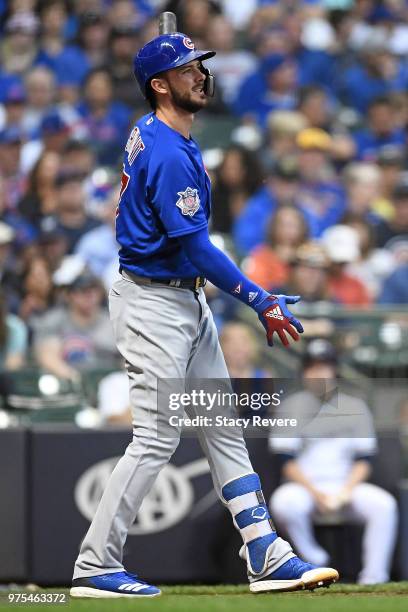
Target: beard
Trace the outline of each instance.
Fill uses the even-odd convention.
[[[189,93],[184,94],[180,94],[176,89],[172,87],[169,82],[169,87],[172,97],[174,105],[187,112],[191,113],[195,113],[204,108],[207,104],[207,97],[199,101],[194,101]]]

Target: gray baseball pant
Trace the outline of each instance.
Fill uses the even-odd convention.
[[[180,431],[175,428],[170,437],[157,436],[157,379],[211,378],[228,379],[229,375],[219,343],[217,331],[202,288],[196,291],[136,281],[123,272],[123,277],[114,283],[109,296],[109,309],[118,348],[126,361],[130,385],[130,400],[133,418],[133,438],[111,475],[92,522],[81,546],[74,570],[73,579],[123,571],[123,550],[127,535],[144,498],[151,488],[159,472],[170,460],[179,443]],[[253,471],[242,434],[227,428],[219,435],[207,435],[204,427],[197,431],[200,443],[209,463],[215,489],[222,502],[221,488],[225,483]],[[293,556],[291,546],[280,537],[272,545],[266,571],[259,578],[269,574]],[[186,409],[188,416],[194,416],[193,410]]]

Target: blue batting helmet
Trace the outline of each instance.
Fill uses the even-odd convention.
[[[175,68],[186,64],[194,60],[204,60],[214,56],[215,51],[202,51],[196,50],[194,44],[189,37],[182,33],[175,32],[170,34],[164,34],[157,37],[150,41],[140,49],[134,59],[134,72],[142,92],[146,95],[146,87],[150,79],[161,72]]]

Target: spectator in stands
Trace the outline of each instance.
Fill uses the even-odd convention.
[[[277,110],[290,110],[294,108],[296,103],[296,98],[295,93],[298,75],[298,69],[296,61],[292,58],[283,54],[276,53],[264,58],[259,69],[266,86],[261,96],[252,96],[248,82],[252,75],[249,75],[243,82],[233,103],[232,107],[235,113],[241,117],[248,117],[256,121],[260,127],[265,128],[268,114],[272,111]]]
[[[375,224],[380,220],[375,211],[381,184],[381,173],[379,167],[373,163],[361,162],[352,162],[345,167],[342,176],[346,192],[346,212],[360,218],[372,224]]]
[[[405,306],[408,302],[408,264],[403,264],[396,269],[385,281],[381,292],[376,303],[388,305],[392,304],[396,305]]]
[[[66,4],[64,0],[47,0],[40,4],[38,11],[41,23],[40,46],[39,57],[43,54],[51,59],[58,57],[61,52],[65,49],[64,28],[67,16]],[[54,68],[51,64],[50,68]]]
[[[382,290],[378,298],[377,303],[384,304],[406,305],[408,302],[408,241],[407,234],[393,239],[387,244],[388,249],[393,253],[397,263],[397,267],[385,281],[383,285]]]
[[[31,67],[36,56],[37,51],[36,46],[36,35],[38,31],[39,25],[38,19],[33,12],[23,10],[11,15],[7,21],[4,28],[4,39],[1,45],[2,68],[5,73],[19,76],[23,76]]]
[[[360,52],[356,62],[338,75],[339,87],[339,96],[345,103],[358,111],[364,116],[370,105],[376,98],[388,95],[392,93],[406,90],[407,84],[407,74],[404,63],[386,49],[384,44],[377,44],[369,41]]]
[[[259,366],[259,345],[255,334],[251,327],[246,324],[238,322],[225,323],[220,335],[220,340],[230,377],[236,379],[249,378],[247,379],[271,377],[271,372],[267,369],[263,368]]]
[[[298,99],[298,110],[307,120],[309,127],[313,127],[325,130],[326,132],[330,133],[332,139],[331,150],[331,154],[335,160],[346,161],[354,157],[355,151],[355,146],[353,140],[344,128],[340,131],[334,125],[334,113],[336,106],[335,101],[329,97],[326,91],[323,87],[316,85],[310,85],[304,87],[299,90]]]
[[[386,249],[375,248],[375,235],[373,227],[358,215],[348,214],[343,218],[343,223],[353,228],[358,232],[360,257],[347,266],[347,273],[353,277],[359,279],[368,291],[371,300],[375,301],[382,287],[385,278],[389,276],[396,266],[396,260],[392,253]]]
[[[141,29],[145,25],[147,18],[155,13],[149,3],[142,0],[117,0],[114,2],[110,3],[109,11],[107,15],[108,22],[110,27],[113,28],[117,26],[120,28],[124,27],[137,29]]]
[[[208,29],[206,45],[211,49],[215,49],[217,55],[209,59],[207,65],[216,77],[217,83],[221,89],[223,102],[228,105],[234,100],[241,82],[249,73],[255,70],[256,64],[256,60],[253,54],[246,50],[242,49],[236,49],[234,46],[234,31],[232,25],[225,16],[220,14],[212,17]]]
[[[240,254],[246,254],[265,241],[268,222],[277,208],[284,204],[299,205],[297,197],[299,186],[299,171],[295,158],[282,158],[275,166],[267,179],[266,184],[256,191],[246,204],[240,215],[236,218],[233,227],[233,234],[235,246]]]
[[[145,107],[144,99],[140,91],[135,82],[133,71],[133,59],[139,47],[138,30],[135,24],[129,23],[114,24],[111,31],[109,47],[110,51],[110,56],[108,62],[112,79],[113,87],[113,98],[133,109],[140,108],[141,112]]]
[[[90,67],[87,57],[83,51],[76,45],[72,44],[66,44],[64,30],[67,18],[66,3],[64,0],[51,0],[40,5],[39,10],[41,21],[41,30],[40,47],[36,62],[39,64],[47,66],[54,74],[57,80],[58,84],[64,87],[68,84],[79,84],[85,77]]]
[[[179,26],[181,32],[186,32],[196,40],[202,41],[206,40],[208,26],[211,21],[211,17],[218,12],[218,10],[215,3],[209,2],[206,0],[189,0],[189,2],[181,2],[179,7],[180,11],[180,22]],[[197,45],[200,47],[201,42]],[[202,44],[200,48],[204,48]]]
[[[45,115],[41,123],[40,130],[42,141],[44,146],[44,150],[54,151],[61,155],[71,135],[71,130],[68,121],[58,109],[53,109]]]
[[[335,32],[327,21],[316,16],[312,16],[308,19],[308,15],[300,11],[286,11],[282,22],[289,51],[296,58],[299,68],[299,84],[304,86],[318,83],[329,91],[334,89],[334,77],[336,69],[336,57],[333,52],[336,44]]]
[[[91,144],[84,140],[70,139],[65,145],[63,152],[63,157],[64,167],[74,172],[83,173],[84,176],[89,177],[95,169],[96,163],[95,156]]]
[[[68,169],[62,168],[56,179],[56,204],[55,213],[45,218],[41,224],[41,229],[45,231],[50,230],[56,230],[64,235],[67,241],[68,249],[68,253],[72,253],[81,237],[89,231],[95,228],[100,224],[98,220],[88,215],[85,208],[85,193],[83,185],[84,175]]]
[[[68,241],[63,231],[51,227],[50,229],[46,229],[41,231],[38,237],[38,241],[39,251],[46,261],[49,269],[54,272],[60,267],[64,258],[67,254],[68,246]]]
[[[66,279],[66,305],[59,307],[53,308],[38,321],[35,327],[34,349],[36,359],[39,365],[59,377],[77,380],[80,372],[92,367],[114,365],[118,363],[118,357],[108,314],[101,304],[104,296],[104,291],[97,277],[89,273],[82,265],[82,270],[78,271],[70,280]],[[58,275],[53,275],[56,280]]]
[[[405,145],[406,137],[404,130],[397,126],[394,116],[393,106],[390,98],[384,96],[374,99],[370,104],[368,110],[368,118],[367,127],[357,132],[354,136],[357,158],[368,161],[375,161],[383,148],[390,145],[397,147],[402,151]]]
[[[2,184],[5,211],[12,214],[16,212],[18,203],[25,193],[26,187],[26,181],[20,169],[21,153],[21,149],[23,141],[23,134],[20,128],[16,126],[10,126],[0,131],[0,177],[2,178],[3,186]]]
[[[36,137],[31,139],[23,145],[21,153],[21,160],[20,164],[22,171],[26,174],[32,171],[33,167],[44,152],[50,151],[61,155],[66,142],[70,136],[71,130],[68,118],[63,115],[59,108],[53,106],[44,116],[41,120]]]
[[[297,146],[296,142],[298,134],[307,127],[307,120],[302,114],[296,111],[273,111],[268,115],[267,123],[266,144],[262,153],[262,161],[265,168],[269,171],[273,170],[273,165],[281,160],[297,154]]]
[[[309,85],[299,89],[298,96],[297,109],[307,120],[309,127],[313,127],[329,131],[331,127],[332,111],[329,99],[326,92],[323,87],[316,85]]]
[[[121,186],[117,185],[112,190],[110,195],[104,203],[101,219],[102,223],[97,227],[84,234],[75,247],[75,253],[82,258],[92,272],[103,280],[107,267],[117,260],[118,245],[116,241],[115,228],[116,212],[119,199]]]
[[[329,560],[328,554],[316,540],[313,531],[313,517],[337,512],[364,522],[362,568],[358,578],[359,584],[370,584],[386,582],[390,579],[390,570],[395,543],[398,515],[396,500],[387,492],[367,481],[371,473],[371,459],[377,449],[371,414],[364,401],[345,393],[337,388],[336,379],[338,372],[337,357],[334,349],[326,340],[318,339],[309,344],[303,363],[302,374],[305,389],[292,395],[282,403],[281,408],[285,415],[310,413],[312,419],[299,431],[300,435],[286,438],[271,435],[269,442],[272,451],[279,454],[283,463],[282,471],[285,482],[273,494],[270,502],[271,512],[280,526],[285,528],[298,553],[309,562],[324,566]]]
[[[22,122],[22,126],[28,137],[35,138],[40,135],[41,123],[43,119],[50,111],[55,103],[56,93],[56,85],[55,78],[51,70],[44,66],[37,66],[26,75],[25,84],[27,95],[27,101]]]
[[[301,295],[303,303],[326,302],[332,302],[329,291],[329,273],[330,261],[325,249],[317,242],[309,241],[299,246],[296,251],[295,255],[290,267],[288,279],[286,284],[275,288],[275,293],[287,293],[293,295]]]
[[[331,262],[328,286],[331,297],[338,303],[348,306],[367,306],[371,303],[371,299],[368,286],[349,272],[346,265],[354,263],[360,258],[359,234],[355,228],[340,224],[327,228],[320,239],[325,248]]]
[[[79,105],[78,109],[88,130],[90,140],[94,145],[98,164],[103,165],[111,165],[116,166],[123,153],[123,149],[126,143],[131,114],[129,109],[121,103],[113,100],[113,87],[111,75],[104,67],[92,70],[88,75],[84,85],[84,101]]]
[[[392,201],[395,188],[399,182],[401,173],[404,167],[404,155],[399,147],[387,146],[380,150],[377,160],[377,164],[380,170],[381,174],[380,194],[378,199],[374,204],[374,209],[377,214],[388,221],[391,220],[394,214],[394,207]]]
[[[55,151],[44,151],[36,162],[27,179],[27,190],[26,194],[20,201],[18,207],[20,212],[26,220],[36,227],[40,227],[43,217],[49,215],[54,214],[56,210],[56,178],[60,169],[60,157]]]
[[[288,280],[290,265],[294,258],[297,248],[308,239],[308,228],[303,214],[296,206],[283,204],[277,210],[268,223],[266,241],[254,249],[243,263],[247,276],[257,284],[269,291],[274,287],[285,285]]]
[[[23,272],[21,281],[22,293],[19,309],[19,315],[26,323],[31,329],[37,318],[47,313],[52,306],[54,301],[54,289],[52,281],[51,270],[47,261],[42,255],[38,255],[29,259],[27,263],[26,268]]]
[[[1,125],[0,130],[4,129],[10,126],[16,126],[21,127],[24,111],[24,106],[26,99],[25,91],[23,85],[18,82],[12,82],[5,89],[4,99],[3,101],[4,115],[0,121]]]
[[[0,220],[0,282],[4,297],[7,302],[8,310],[15,309],[18,301],[18,291],[19,279],[15,269],[15,256],[13,252],[13,242],[15,235],[15,233],[12,227]],[[1,201],[1,182],[0,184],[0,203]]]
[[[311,236],[317,236],[328,226],[341,215],[344,207],[343,192],[333,179],[329,181],[332,171],[327,159],[327,150],[331,142],[329,136],[321,130],[307,129],[298,133],[297,142],[301,149],[300,159],[302,166],[297,163],[296,159],[289,157],[281,158],[272,170],[266,185],[259,190],[247,203],[246,207],[236,221],[233,230],[235,244],[240,253],[246,253],[259,244],[265,239],[266,228],[268,220],[278,205],[284,203],[294,204],[301,209],[305,216]]]
[[[27,330],[22,320],[14,314],[8,313],[7,304],[2,292],[0,292],[0,371],[14,371],[20,369],[25,363],[27,351]]]
[[[300,184],[298,199],[309,224],[311,237],[319,237],[326,228],[338,222],[344,213],[345,205],[344,191],[337,178],[331,159],[332,139],[328,133],[318,128],[307,128],[299,133],[297,137],[297,143],[299,151],[299,162]]]
[[[109,25],[102,12],[97,9],[86,10],[80,17],[79,21],[78,40],[78,44],[86,58],[87,64],[90,69],[98,68],[105,65],[108,57]]]
[[[225,151],[220,166],[216,169],[212,198],[212,231],[226,233],[231,231],[232,224],[242,211],[247,201],[262,184],[262,173],[260,165],[254,153],[238,145],[230,145]]]
[[[393,196],[394,214],[392,218],[388,221],[384,220],[379,222],[376,227],[376,245],[380,247],[387,247],[387,243],[392,239],[398,236],[406,236],[408,232],[408,174],[404,172],[401,176],[399,181],[394,190]]]

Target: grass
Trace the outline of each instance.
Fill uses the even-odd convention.
[[[141,611],[158,612],[328,612],[405,612],[408,608],[408,581],[371,586],[347,585],[334,585],[327,589],[319,589],[313,592],[301,592],[274,594],[249,594],[247,585],[193,586],[164,586],[162,597],[134,601],[130,599],[93,600],[89,599],[67,599],[70,612],[106,611],[113,612]],[[64,610],[66,606],[50,604],[25,604],[18,606],[6,603],[7,594],[11,592],[1,591],[0,609],[9,610],[13,607],[33,607],[35,611]],[[35,591],[41,593],[69,592],[65,589],[52,588]]]

